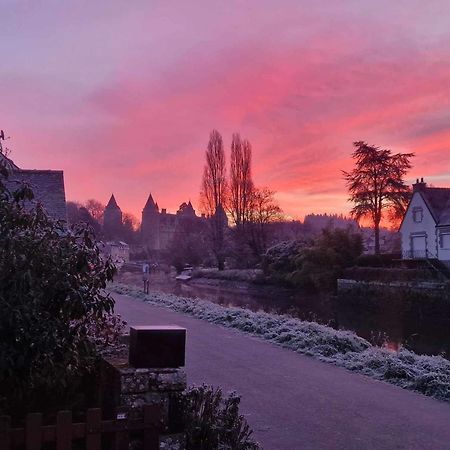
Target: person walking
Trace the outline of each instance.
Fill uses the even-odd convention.
[[[149,293],[149,283],[150,269],[150,265],[146,261],[143,265],[142,269],[143,275],[144,293],[147,294]]]

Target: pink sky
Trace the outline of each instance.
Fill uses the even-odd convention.
[[[161,206],[175,212],[179,204],[190,199],[197,205],[205,148],[211,128],[221,131],[228,151],[233,131],[252,141],[254,152],[254,178],[257,184],[271,186],[286,214],[297,219],[311,212],[348,212],[347,194],[340,170],[349,169],[353,141],[362,140],[397,151],[412,151],[417,154],[408,182],[420,176],[437,186],[450,186],[450,1],[380,0],[371,3],[359,0],[191,1],[42,1],[0,0],[2,23],[0,30],[0,53],[3,59],[0,74],[0,127],[13,137],[7,144],[13,149],[12,158],[23,168],[64,169],[67,199],[81,201],[94,197],[105,203],[113,191],[122,210],[139,215],[150,191]]]

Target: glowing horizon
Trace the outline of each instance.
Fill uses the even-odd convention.
[[[13,138],[7,143],[13,150],[11,157],[21,168],[64,169],[67,200],[83,202],[92,197],[106,204],[113,192],[122,211],[134,214],[138,219],[150,191],[160,207],[174,213],[182,202],[191,200],[197,210],[205,147],[213,127],[222,133],[228,158],[232,132],[239,132],[253,144],[254,183],[274,189],[283,210],[291,218],[302,218],[309,213],[348,213],[347,192],[340,171],[350,169],[353,140],[361,140],[399,152],[415,152],[408,183],[420,177],[437,186],[450,186],[450,130],[447,125],[450,114],[450,3],[443,1],[382,1],[367,4],[357,1],[287,1],[282,4],[273,0],[221,2],[134,2],[132,7],[123,1],[102,0],[81,6],[78,2],[49,0],[42,2],[0,0],[3,12],[0,47],[5,62],[0,77],[2,100],[0,104],[1,128]]]

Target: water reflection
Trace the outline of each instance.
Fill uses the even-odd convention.
[[[151,280],[151,290],[192,298],[198,298],[208,300],[224,306],[235,306],[257,311],[281,314],[288,314],[303,320],[313,321],[339,329],[352,330],[375,345],[397,352],[402,346],[421,354],[450,356],[450,317],[428,317],[420,312],[403,311],[399,302],[393,302],[388,299],[380,299],[375,306],[368,307],[352,303],[348,305],[332,296],[313,295],[273,286],[261,286],[242,283],[225,282],[214,280],[197,279],[186,282],[178,282],[168,277],[159,276]],[[140,285],[140,280],[133,280],[129,278],[121,281]]]

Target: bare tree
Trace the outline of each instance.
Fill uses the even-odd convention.
[[[124,213],[122,220],[122,228],[120,233],[120,237],[128,243],[132,243],[138,241],[139,232],[138,234],[139,223],[138,219],[131,213]]]
[[[80,221],[80,215],[79,210],[82,205],[78,202],[72,201],[66,201],[66,205],[67,215],[69,225],[72,225]]]
[[[375,253],[380,254],[379,232],[380,226],[384,211],[391,216],[398,217],[403,215],[410,196],[410,192],[403,179],[407,172],[411,168],[410,159],[415,155],[411,153],[404,153],[392,154],[391,150],[369,145],[363,141],[353,143],[355,149],[352,156],[355,161],[355,168],[350,172],[342,171],[350,193],[349,201],[354,203],[351,213],[354,218],[358,220],[363,217],[369,217],[374,227],[375,235]]]
[[[249,208],[249,245],[254,253],[257,257],[261,256],[263,252],[267,249],[268,239],[268,227],[270,223],[282,220],[282,211],[274,197],[275,192],[266,187],[262,188],[254,188],[251,197]]]
[[[249,218],[249,212],[252,195],[253,187],[251,172],[251,165],[252,149],[249,140],[242,140],[239,134],[235,133],[232,138],[230,164],[230,191],[228,208],[234,222],[237,227],[244,227]]]
[[[139,220],[131,213],[124,213],[122,221],[124,226],[128,228],[133,231],[137,231],[139,227]]]
[[[103,222],[103,218],[105,207],[106,206],[97,200],[93,199],[88,199],[90,200],[87,200],[84,206],[95,220],[101,224]]]
[[[222,208],[226,199],[226,176],[225,157],[222,137],[217,130],[213,130],[210,134],[210,136],[206,152],[206,162],[204,168],[201,192],[201,206],[204,212],[210,216],[214,215],[220,205]]]
[[[213,130],[210,134],[209,140],[206,152],[206,161],[203,174],[201,194],[201,205],[203,210],[210,218],[211,227],[212,249],[217,261],[219,270],[223,270],[224,266],[224,230],[225,226],[224,219],[224,206],[226,202],[226,176],[225,157],[222,137],[217,130]]]

